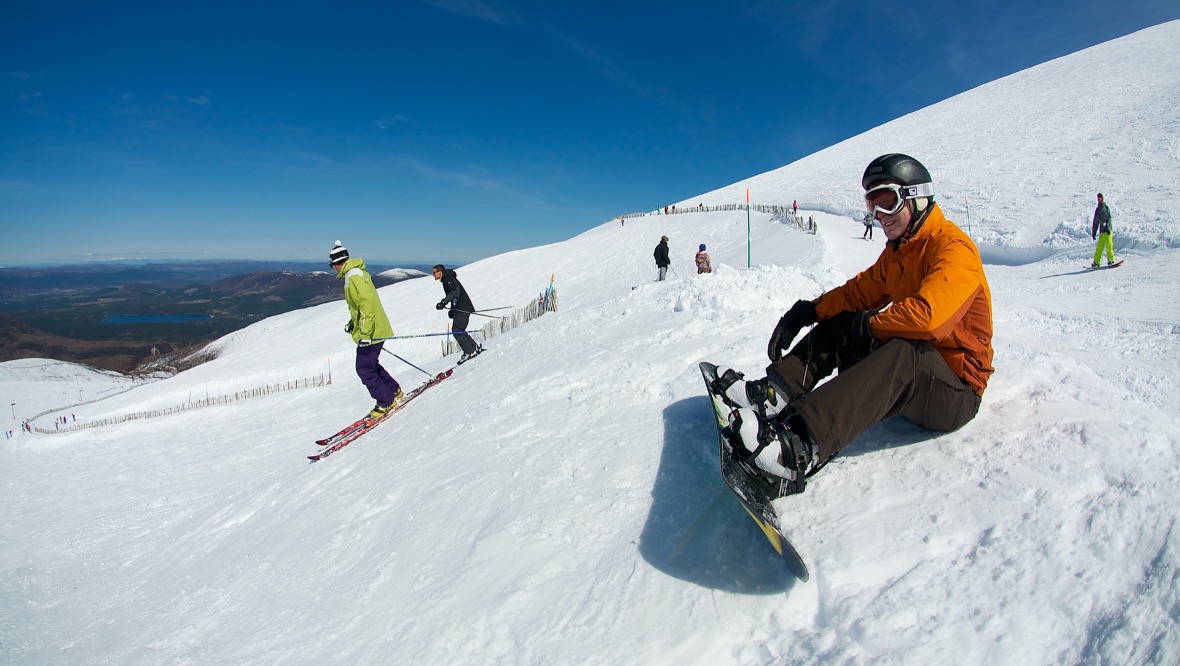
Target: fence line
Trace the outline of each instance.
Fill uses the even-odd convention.
[[[791,206],[735,203],[710,206],[699,205],[695,207],[680,208],[669,206],[666,214],[662,208],[648,212],[634,212],[616,216],[610,219],[620,220],[653,215],[665,215],[710,212],[743,211],[748,210],[770,214],[776,216],[785,217],[790,213],[793,217],[794,213]]]
[[[547,312],[555,312],[558,308],[558,300],[556,291],[551,277],[551,282],[544,292],[527,305],[517,309],[507,316],[495,319],[486,324],[479,331],[484,341],[518,327],[541,316]],[[451,335],[442,342],[442,356],[461,350]]]
[[[776,221],[784,223],[795,223],[802,230],[814,235],[818,232],[818,225],[814,220],[814,216],[809,216],[805,219],[802,215],[791,215],[777,216],[772,218],[772,221]]]
[[[319,377],[290,381],[284,384],[276,384],[197,401],[165,409],[134,413],[87,423],[57,424],[53,430],[29,424],[32,431],[44,434],[55,434],[111,425],[179,413],[198,408],[226,404],[249,398],[297,389],[324,386],[331,383],[331,378],[321,374]],[[817,228],[812,219],[805,220],[794,213],[792,207],[783,205],[745,204],[723,204],[712,206],[701,205],[679,209],[675,206],[667,207],[667,214],[660,209],[649,212],[629,213],[613,217],[618,220],[652,215],[753,210],[771,215],[784,221],[794,221],[802,229],[815,233]],[[491,321],[478,331],[485,340],[520,326],[558,308],[558,300],[556,290],[552,282],[537,299],[507,316]],[[460,349],[451,335],[442,342],[442,355],[446,356]]]
[[[241,391],[230,394],[194,401],[174,407],[140,412],[84,423],[57,424],[53,429],[31,426],[31,431],[43,434],[55,434],[113,425],[138,420],[142,420],[180,413],[188,410],[231,403],[251,398],[305,388],[320,387],[331,384],[330,376],[322,374],[320,376],[274,384]]]

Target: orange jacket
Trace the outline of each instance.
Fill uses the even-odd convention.
[[[816,300],[818,320],[822,321],[845,311],[877,310],[890,306],[870,319],[872,335],[882,343],[894,338],[926,340],[939,352],[954,373],[966,382],[981,396],[993,371],[991,295],[978,250],[969,237],[944,216],[937,204],[933,204],[927,218],[913,237],[900,243],[890,242],[874,264],[841,286],[823,294]]]

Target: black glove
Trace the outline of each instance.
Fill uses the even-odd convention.
[[[454,311],[452,310],[448,310],[448,317],[452,319],[453,319],[454,315]]]
[[[443,310],[445,306],[445,301],[440,301],[440,302],[436,304],[436,309],[439,310]]]
[[[860,362],[880,345],[871,332],[870,325],[870,320],[874,313],[867,311],[858,312],[845,312],[836,316],[843,320],[840,325],[843,331],[843,337],[837,349],[838,363],[839,367],[845,368]]]
[[[353,331],[354,327],[354,322],[350,319],[348,323],[346,324],[345,329],[344,329],[346,333],[350,333]]]
[[[777,363],[782,358],[782,352],[787,350],[797,334],[805,327],[816,323],[816,304],[810,301],[799,300],[782,316],[773,332],[768,345],[768,356],[772,363]]]

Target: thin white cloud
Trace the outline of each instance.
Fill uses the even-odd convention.
[[[424,4],[458,15],[537,35],[573,53],[587,65],[588,69],[615,84],[644,96],[652,94],[650,88],[633,79],[613,60],[590,45],[574,37],[548,20],[526,16],[484,0],[418,0]]]
[[[554,24],[545,20],[537,20],[535,31],[568,49],[588,65],[589,69],[606,79],[622,87],[645,96],[651,92],[649,88],[632,78],[612,59],[588,44],[570,35]]]
[[[0,179],[0,195],[7,195],[20,193],[32,190],[32,186],[29,181],[18,179]]]
[[[397,124],[408,122],[408,117],[398,114],[397,114],[383,118],[380,118],[375,121],[376,126],[380,129],[384,130]]]
[[[498,25],[507,25],[508,21],[506,14],[503,10],[489,3],[478,0],[419,0],[424,4],[461,16]]]
[[[545,210],[551,209],[550,205],[536,197],[520,191],[498,180],[478,174],[436,167],[413,157],[403,156],[397,161],[426,178],[451,183],[464,188],[476,190],[486,194],[492,194],[510,199],[523,207]]]

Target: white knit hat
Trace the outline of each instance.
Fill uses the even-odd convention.
[[[349,251],[343,246],[339,240],[337,240],[329,255],[331,265],[343,262],[349,258]]]

